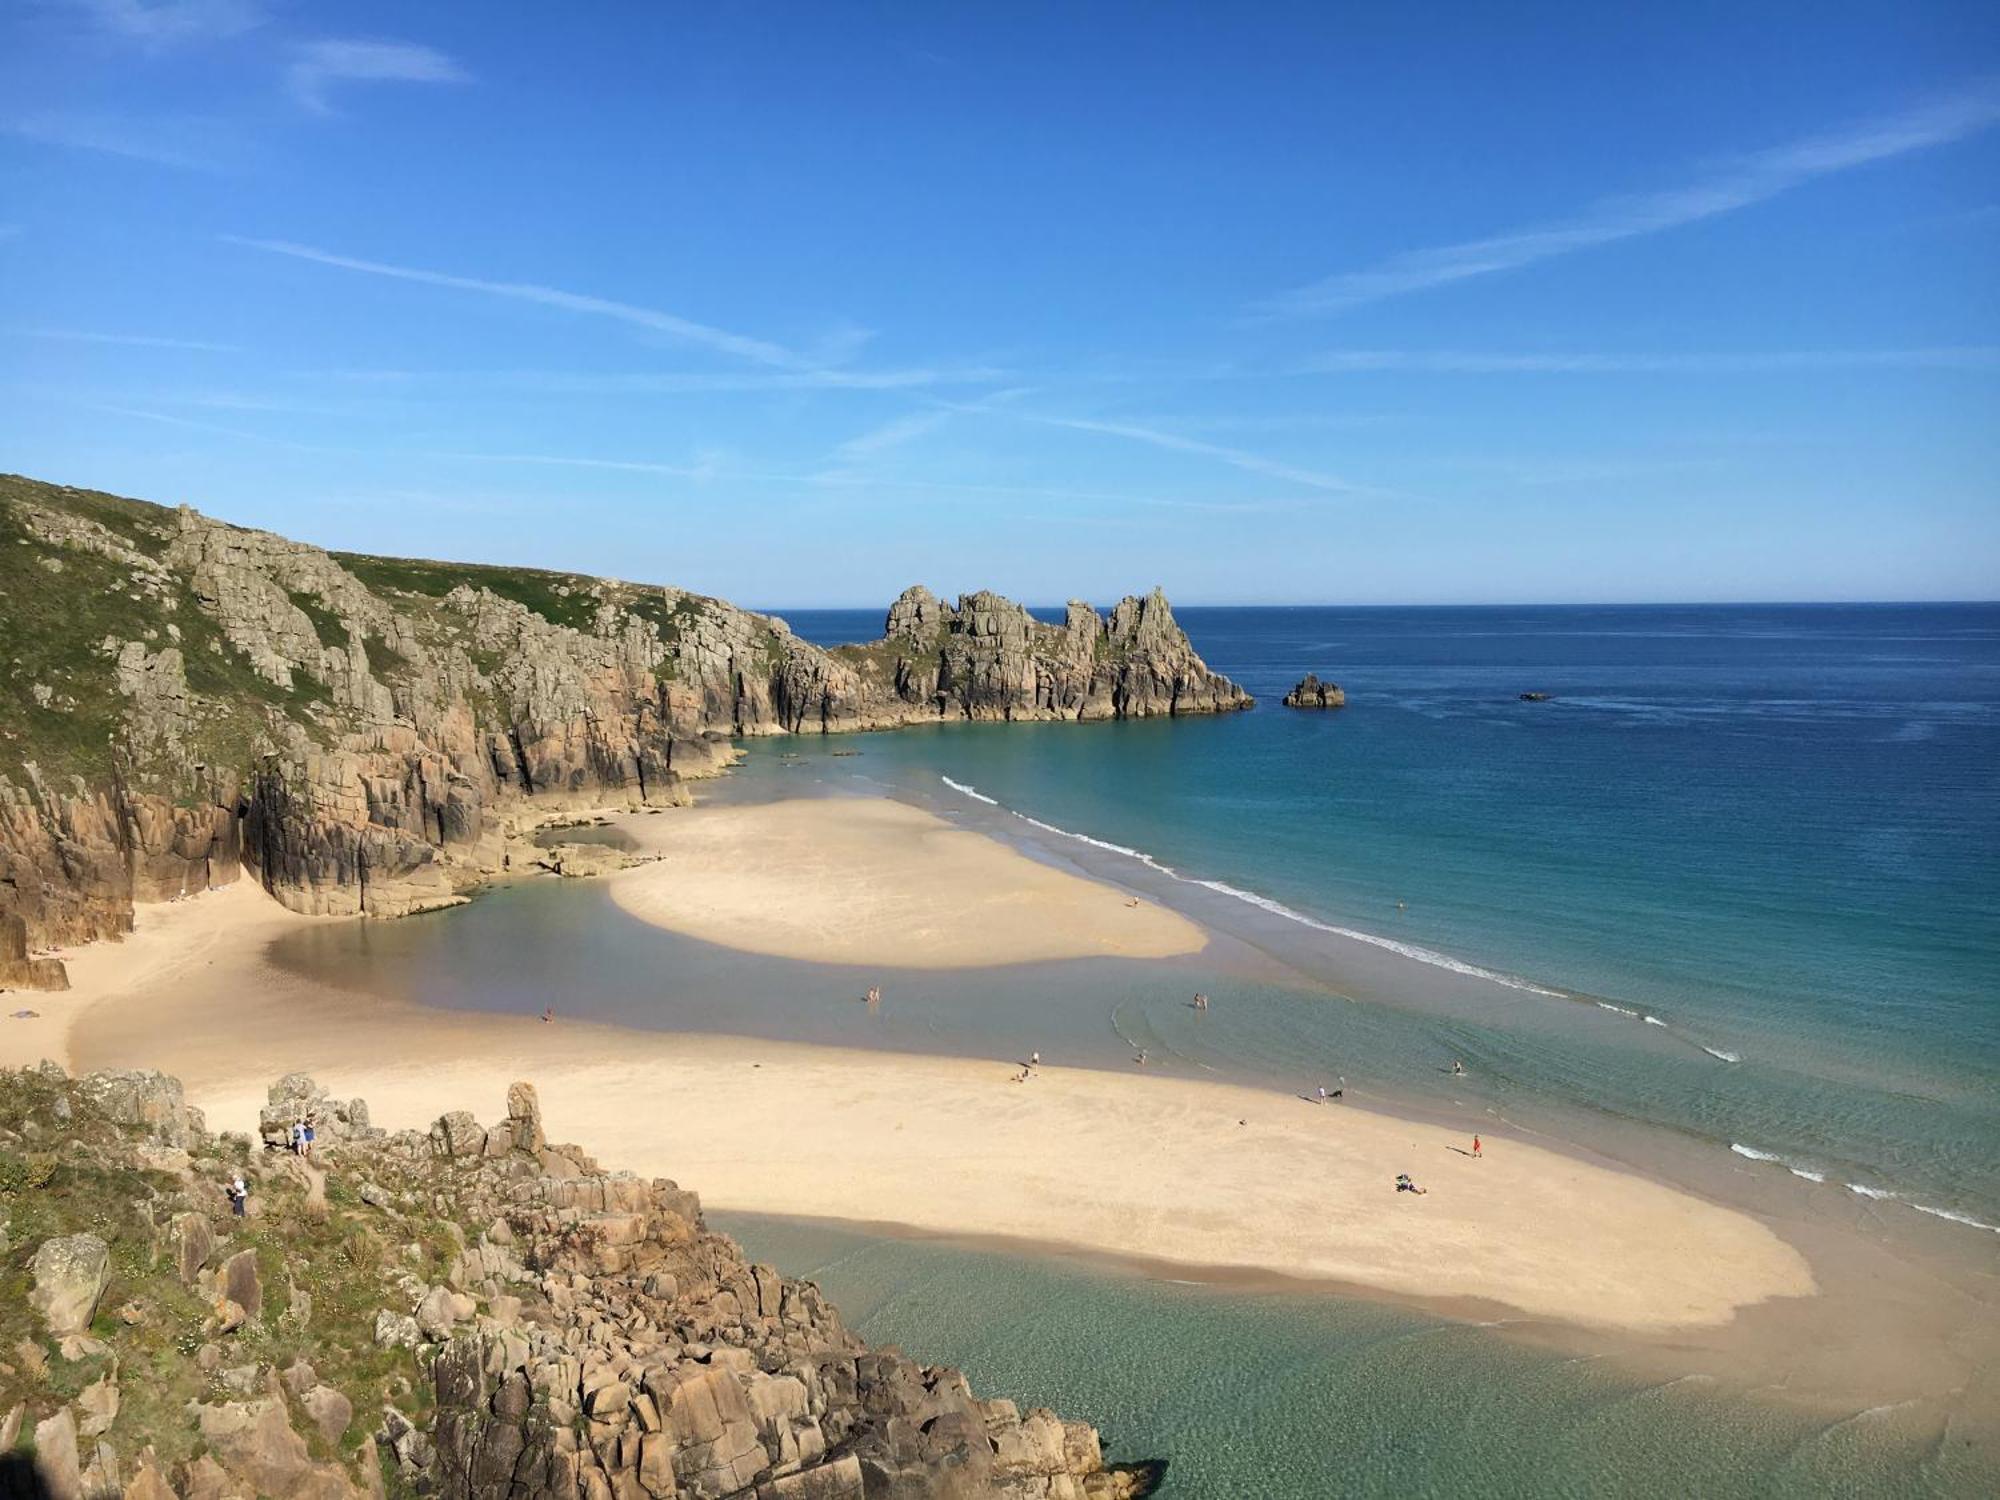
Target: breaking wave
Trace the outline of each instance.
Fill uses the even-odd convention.
[[[1965,1214],[1950,1210],[1913,1203],[1910,1206],[1920,1212],[1967,1226],[2000,1234],[2000,1225],[1994,1225]]]
[[[1172,880],[1213,891],[1304,927],[1377,947],[1427,965],[1517,990],[1553,998],[1570,998],[1564,991],[1548,988],[1514,976],[1477,966],[1435,951],[1374,934],[1321,921],[1268,897],[1220,881],[1185,875],[1142,850],[1069,830],[1013,809],[1003,809],[1025,823],[1044,832],[1135,861]],[[1003,804],[967,785],[940,776],[945,785],[984,804],[1004,808]]]
[[[996,799],[981,793],[975,787],[957,782],[948,777],[940,777],[946,785],[972,799],[988,805],[1000,806]]]

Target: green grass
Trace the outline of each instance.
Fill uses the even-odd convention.
[[[371,634],[364,636],[363,645],[370,673],[378,678],[394,676],[408,669],[409,664],[407,659],[378,636]]]
[[[442,598],[461,585],[482,588],[520,604],[554,624],[589,633],[594,626],[598,601],[593,591],[599,581],[585,576],[522,568],[378,557],[362,554],[334,553],[335,561],[373,591]]]
[[[108,775],[114,761],[110,744],[123,708],[112,658],[99,649],[106,636],[133,641],[160,624],[157,603],[132,599],[126,566],[93,553],[50,547],[29,535],[20,512],[0,491],[0,618],[0,666],[11,686],[0,698],[0,771],[17,779],[25,761],[34,760],[50,775],[80,774],[92,780]],[[36,683],[49,687],[56,697],[47,707],[40,705],[31,691]],[[60,558],[63,571],[54,574],[40,565],[46,557]]]
[[[176,527],[174,513],[164,506],[99,492],[58,486],[12,474],[0,474],[0,505],[10,501],[26,501],[75,514],[102,525],[138,550],[157,559],[164,553]]]
[[[311,620],[318,638],[323,646],[346,649],[350,643],[350,635],[339,617],[312,595],[301,592],[288,592],[289,600]]]

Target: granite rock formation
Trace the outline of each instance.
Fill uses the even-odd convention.
[[[1313,709],[1328,709],[1344,707],[1346,702],[1344,691],[1336,684],[1322,681],[1314,674],[1308,674],[1281,700],[1284,706],[1292,708]]]
[[[0,652],[14,684],[0,706],[0,986],[58,985],[61,971],[29,950],[117,935],[130,927],[133,904],[171,899],[251,874],[285,906],[312,913],[398,915],[448,904],[507,864],[509,838],[568,809],[683,803],[686,778],[716,774],[732,760],[735,737],[887,728],[941,720],[1092,719],[1221,712],[1252,701],[1199,659],[1159,591],[1121,601],[1108,617],[1073,602],[1062,626],[1038,623],[1020,605],[983,591],[947,604],[918,587],[892,605],[881,641],[828,651],[799,640],[782,621],[684,590],[540,571],[336,554],[178,509],[0,475]]]
[[[210,1137],[198,1116],[149,1107],[180,1099],[178,1084],[146,1074],[70,1080],[49,1064],[0,1077],[0,1170],[10,1174],[16,1236],[0,1246],[10,1274],[28,1268],[34,1304],[0,1367],[0,1459],[32,1433],[37,1475],[47,1494],[156,1497],[434,1495],[450,1500],[916,1500],[1123,1500],[1147,1492],[1153,1470],[1107,1466],[1090,1426],[973,1394],[963,1376],[856,1338],[814,1285],[749,1262],[732,1240],[706,1229],[697,1197],[673,1183],[604,1170],[578,1147],[549,1142],[533,1086],[514,1084],[502,1119],[488,1128],[456,1110],[425,1132],[374,1129],[360,1100],[333,1101],[301,1074],[271,1086],[268,1120],[309,1112],[328,1122],[310,1162],[240,1136]],[[248,1218],[231,1216],[221,1186],[240,1171],[252,1189]],[[122,1108],[140,1089],[149,1108]]]

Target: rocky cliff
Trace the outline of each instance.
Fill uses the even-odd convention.
[[[363,1101],[330,1099],[300,1074],[272,1085],[259,1140],[210,1135],[171,1077],[115,1072],[71,1080],[47,1064],[0,1079],[0,1493],[137,1500],[434,1495],[449,1500],[884,1500],[988,1496],[1011,1500],[1120,1500],[1146,1492],[1150,1471],[1106,1467],[1092,1427],[973,1394],[962,1375],[859,1340],[812,1283],[783,1277],[705,1227],[698,1199],[675,1184],[602,1169],[579,1148],[548,1141],[533,1087],[516,1083],[492,1127],[454,1110],[423,1133],[372,1128]],[[320,1140],[305,1160],[284,1149],[291,1124],[312,1118]],[[240,1175],[248,1188],[246,1215],[232,1214],[225,1187]]]
[[[0,475],[0,865],[0,917],[17,916],[31,948],[85,941],[129,928],[133,903],[162,900],[251,873],[280,901],[300,911],[394,915],[449,903],[506,862],[509,833],[569,806],[683,802],[685,780],[726,767],[736,736],[877,729],[944,719],[1102,719],[1234,710],[1252,700],[1200,661],[1160,592],[1125,599],[1107,616],[1073,602],[1062,626],[1036,622],[1021,605],[982,591],[948,605],[917,587],[890,608],[882,640],[828,651],[797,639],[783,621],[680,589],[541,571],[340,554],[145,502]],[[52,979],[0,955],[0,985]]]

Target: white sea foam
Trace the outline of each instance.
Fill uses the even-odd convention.
[[[1892,1191],[1859,1184],[1849,1183],[1848,1187],[1851,1192],[1872,1200],[1896,1200],[1899,1195]]]
[[[1823,1172],[1793,1164],[1777,1153],[1767,1151],[1740,1143],[1732,1142],[1730,1148],[1732,1152],[1754,1160],[1769,1162],[1782,1165],[1794,1176],[1816,1183],[1824,1183],[1826,1178]]]
[[[1667,1027],[1668,1023],[1654,1015],[1646,1013],[1643,1017],[1645,1024],[1664,1028]]]
[[[981,793],[974,787],[954,781],[951,777],[946,776],[940,778],[947,786],[976,801],[993,806],[1000,806],[996,799]]]
[[[1641,1012],[1635,1009],[1599,999],[1595,1002],[1598,1007],[1633,1019],[1641,1018]]]
[[[1910,1206],[1921,1212],[1964,1225],[2000,1234],[2000,1225],[1991,1224],[1952,1210],[1943,1209],[1921,1204],[1913,1203]]]
[[[1207,889],[1311,929],[1381,948],[1418,962],[1521,991],[1556,998],[1565,998],[1564,992],[1471,964],[1432,950],[1362,931],[1323,922],[1273,899],[1220,881],[1184,875],[1142,850],[1063,828],[1011,808],[1012,815],[1039,830],[1134,860],[1171,879]],[[1001,804],[949,778],[942,778],[949,786],[996,806]]]
[[[1741,1055],[1727,1050],[1713,1048],[1704,1044],[1700,1047],[1704,1052],[1724,1062],[1733,1064],[1741,1061]]]
[[[1174,870],[1143,851],[1067,830],[1011,809],[1017,818],[1041,830],[1097,848],[1133,859],[1159,872],[1177,880],[1182,878]]]

